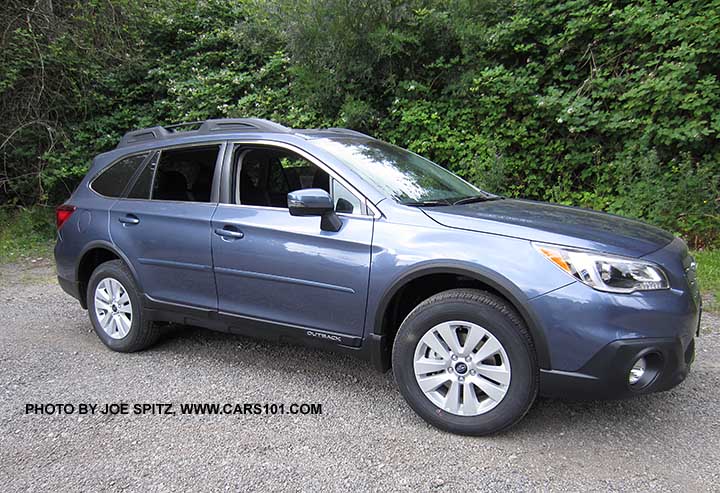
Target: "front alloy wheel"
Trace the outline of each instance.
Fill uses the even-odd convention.
[[[463,416],[476,416],[487,412],[496,407],[506,395],[511,381],[511,369],[509,359],[503,346],[493,334],[475,323],[466,321],[452,321],[441,323],[433,327],[421,338],[416,347],[414,359],[414,369],[417,382],[427,398],[438,407],[452,414]]]
[[[403,321],[394,340],[392,356],[393,371],[401,393],[410,406],[427,422],[443,430],[466,435],[484,435],[498,432],[512,426],[525,415],[533,403],[538,391],[539,372],[532,338],[522,319],[508,302],[494,294],[474,289],[451,289],[437,294],[420,303]]]

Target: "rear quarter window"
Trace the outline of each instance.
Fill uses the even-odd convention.
[[[139,167],[144,161],[148,155],[148,152],[143,154],[135,155],[124,158],[118,161],[106,168],[92,182],[90,186],[96,193],[107,197],[116,198],[121,196],[125,188]]]

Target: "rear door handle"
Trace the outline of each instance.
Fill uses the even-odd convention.
[[[129,225],[134,225],[139,224],[140,220],[135,216],[130,214],[128,215],[119,217],[118,219],[121,223]]]
[[[244,233],[223,228],[216,228],[214,233],[224,238],[235,239],[241,239],[244,237]]]

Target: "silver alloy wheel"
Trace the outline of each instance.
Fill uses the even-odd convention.
[[[131,301],[125,288],[119,281],[110,277],[101,280],[96,287],[94,297],[95,311],[99,324],[105,333],[114,339],[122,339],[129,333],[132,323],[133,311]]]
[[[418,343],[414,355],[414,371],[417,383],[427,398],[436,406],[452,414],[463,416],[474,416],[486,413],[499,404],[507,393],[511,379],[511,371],[509,359],[503,346],[495,336],[482,327],[474,323],[465,321],[449,321],[437,325],[428,330]]]

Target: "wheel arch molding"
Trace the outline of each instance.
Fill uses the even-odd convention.
[[[77,281],[81,284],[80,297],[81,295],[81,304],[85,309],[87,306],[84,289],[88,286],[82,286],[83,282],[82,277],[82,268],[87,257],[87,255],[96,250],[105,250],[116,256],[119,259],[127,266],[131,273],[139,291],[143,294],[142,284],[134,266],[127,256],[111,242],[104,240],[95,240],[86,244],[79,254],[77,264],[75,267],[75,273]]]
[[[411,283],[425,277],[441,274],[460,276],[468,278],[505,298],[520,316],[527,326],[534,342],[538,363],[541,369],[552,369],[547,340],[538,319],[529,307],[527,296],[508,279],[494,271],[475,265],[468,265],[462,262],[453,262],[449,261],[435,262],[431,261],[415,266],[396,278],[384,292],[380,299],[376,308],[369,319],[372,323],[371,329],[368,333],[368,337],[375,337],[382,336],[388,344],[392,343],[388,328],[384,326],[384,321],[396,294]]]

